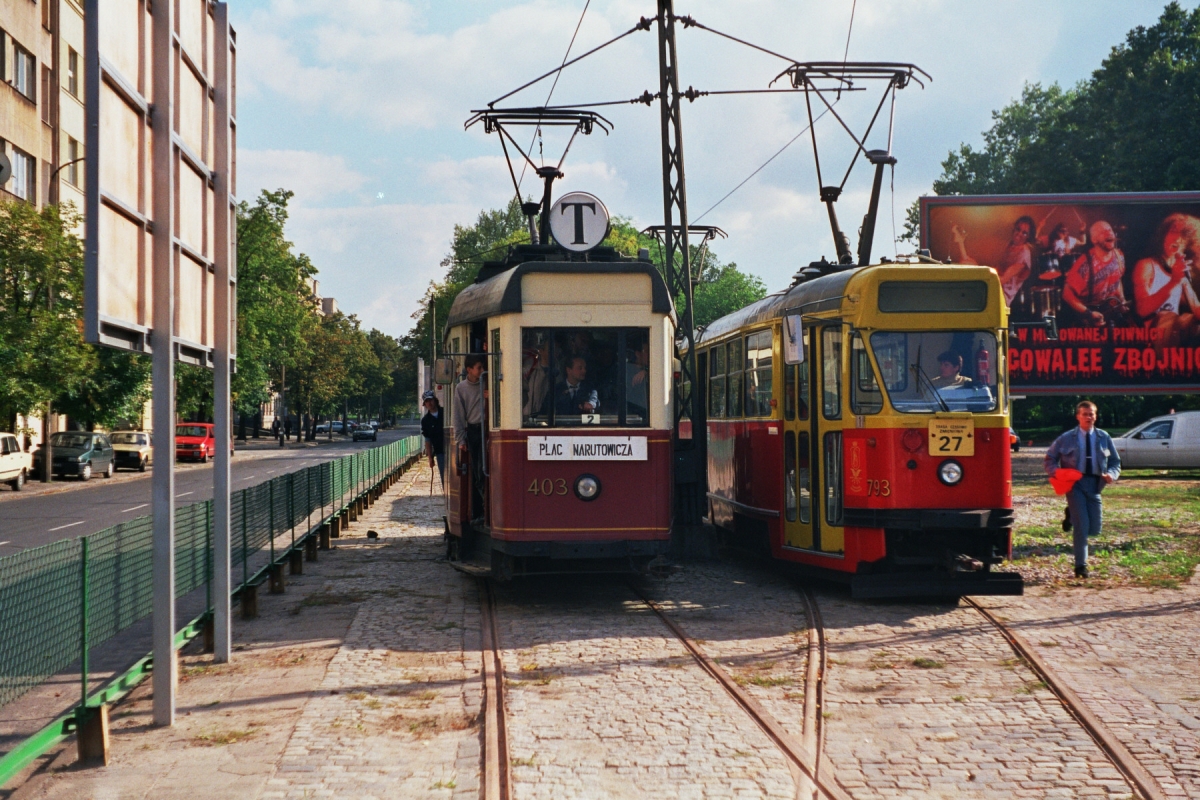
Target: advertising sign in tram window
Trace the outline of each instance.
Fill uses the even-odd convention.
[[[921,244],[936,259],[996,268],[1015,329],[1010,339],[1008,366],[1012,393],[1173,392],[1200,390],[1200,197],[1200,193],[1179,193],[921,197]],[[1046,328],[1032,325],[1050,318],[1057,323],[1058,341],[1049,339]]]

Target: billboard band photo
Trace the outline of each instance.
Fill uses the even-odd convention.
[[[1010,368],[1014,388],[1032,388],[1067,377],[1085,381],[1088,386],[1118,388],[1137,381],[1173,387],[1200,381],[1200,194],[1171,193],[1144,195],[996,196],[921,198],[922,243],[936,260],[991,266],[997,271],[1014,322],[1034,322],[1053,317],[1060,332],[1060,342],[1046,341],[1041,330],[1022,330],[1014,337]],[[1090,344],[1089,352],[1053,353],[1077,348],[1080,342]],[[1021,362],[1023,346],[1034,351]]]

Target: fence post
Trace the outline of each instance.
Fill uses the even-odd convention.
[[[271,566],[274,567],[275,563],[275,548],[274,543],[276,531],[275,508],[274,498],[277,479],[274,479],[268,483],[269,503],[269,549]]]
[[[81,606],[80,613],[81,617],[80,634],[81,658],[81,707],[86,708],[88,692],[89,654],[88,640],[89,634],[88,626],[89,606],[89,536],[81,537]]]
[[[248,489],[241,490],[242,500],[242,551],[243,577],[242,586],[244,589],[248,582],[247,552],[248,548],[247,519],[247,499]]]
[[[292,548],[294,551],[295,545],[295,510],[294,505],[295,473],[288,473],[288,519],[291,529],[291,538]]]
[[[205,576],[206,598],[206,613],[212,614],[213,609],[212,598],[212,577],[213,573],[212,562],[213,555],[212,538],[212,509],[213,501],[208,501],[205,505]]]

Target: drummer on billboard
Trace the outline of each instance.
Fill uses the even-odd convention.
[[[1066,278],[1062,300],[1074,312],[1080,324],[1091,328],[1108,324],[1125,325],[1128,315],[1128,307],[1122,283],[1125,267],[1124,255],[1117,245],[1116,233],[1108,221],[1098,220],[1089,227],[1090,247],[1074,263]]]
[[[1136,262],[1133,278],[1134,294],[1137,314],[1146,320],[1146,325],[1160,330],[1159,345],[1177,345],[1194,337],[1200,328],[1200,320],[1195,316],[1200,304],[1191,281],[1191,258],[1200,240],[1200,219],[1176,212],[1168,216],[1160,223],[1154,238],[1157,248],[1155,254]]]

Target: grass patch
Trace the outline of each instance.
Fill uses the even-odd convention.
[[[513,757],[509,760],[512,766],[519,766],[532,767],[535,763],[535,754],[526,758]]]
[[[967,698],[963,695],[956,695],[951,699],[956,702],[964,702]]]
[[[195,743],[202,746],[223,746],[237,743],[253,736],[256,731],[248,730],[226,730],[228,731],[211,732],[198,735],[195,739]]]
[[[944,662],[929,658],[922,657],[913,660],[911,664],[916,667],[923,669],[939,669],[945,666]]]
[[[336,592],[328,591],[322,591],[310,594],[302,599],[291,611],[291,615],[298,615],[306,608],[313,608],[342,605],[354,604],[362,602],[367,598],[367,593],[351,591]]]
[[[451,779],[447,781],[443,780],[435,783],[430,786],[430,790],[447,789],[452,789],[456,788],[457,784],[455,779]]]

